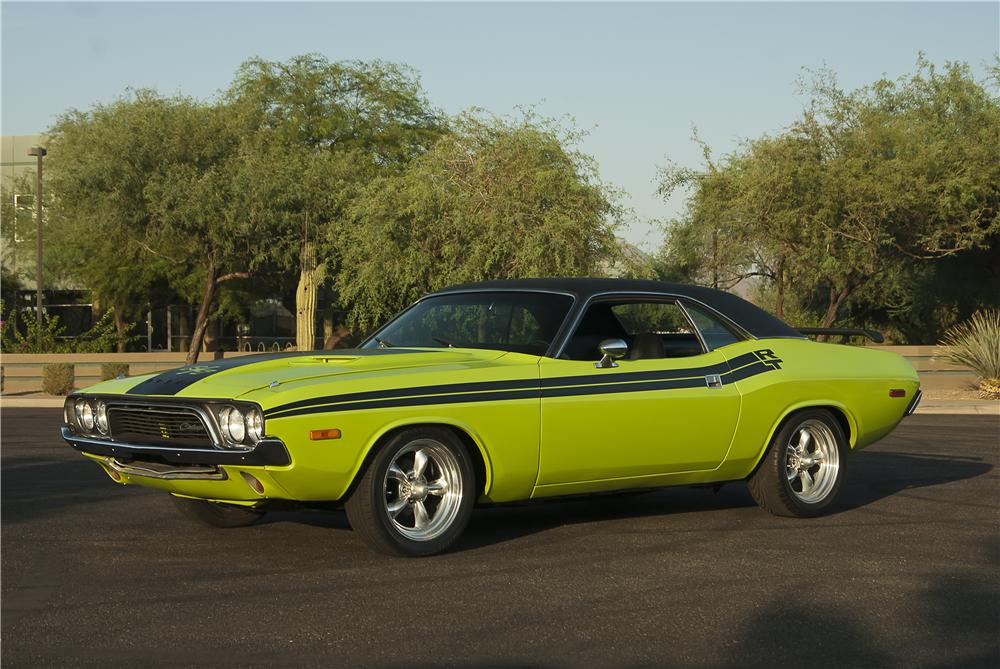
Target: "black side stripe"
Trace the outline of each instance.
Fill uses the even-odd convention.
[[[711,374],[723,375],[735,368],[760,361],[754,353],[748,353],[737,357],[726,363],[682,369],[621,373],[610,376],[606,373],[540,379],[526,379],[484,382],[474,382],[370,391],[311,398],[273,407],[264,413],[268,417],[309,406],[339,404],[347,402],[417,396],[501,390],[511,390],[579,385],[604,385],[630,382],[702,377]]]
[[[274,407],[264,412],[267,416],[309,406],[368,400],[385,399],[401,397],[501,390],[538,389],[538,379],[517,379],[513,380],[482,382],[471,382],[433,386],[426,386],[373,391],[366,391],[306,399]]]
[[[539,386],[529,389],[442,394],[386,398],[381,400],[349,401],[268,412],[267,417],[272,419],[320,413],[331,413],[356,410],[446,404],[457,404],[499,401],[640,392],[686,388],[704,387],[706,383],[704,374],[679,378],[663,378],[651,381],[610,382],[606,376],[603,383],[573,386],[543,388]],[[781,361],[774,357],[764,360],[754,357],[756,361],[737,369],[719,374],[724,382],[733,382],[780,368]],[[709,368],[705,367],[674,371],[692,372]],[[586,377],[565,377],[559,380],[582,378]]]

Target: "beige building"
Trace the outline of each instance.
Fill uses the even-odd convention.
[[[34,289],[35,260],[34,179],[37,168],[37,158],[27,155],[30,147],[45,146],[45,137],[41,135],[16,135],[0,137],[0,182],[5,200],[3,211],[4,216],[0,255],[0,261],[5,269],[19,274],[23,286],[27,289]],[[7,219],[13,211],[13,221]]]

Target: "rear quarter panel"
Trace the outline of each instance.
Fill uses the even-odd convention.
[[[828,407],[839,411],[846,421],[851,449],[859,449],[869,445],[891,432],[902,418],[909,403],[920,386],[916,371],[905,359],[895,353],[859,347],[822,343],[801,339],[764,339],[739,343],[722,349],[730,359],[748,351],[770,349],[782,361],[780,370],[747,378],[736,382],[742,396],[741,413],[736,434],[724,468],[727,477],[741,478],[750,474],[765,451],[773,435],[787,416],[798,410],[810,407]],[[889,398],[889,389],[904,389],[907,396],[900,398]]]

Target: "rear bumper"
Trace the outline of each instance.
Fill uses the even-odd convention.
[[[922,391],[918,389],[907,408],[903,416],[909,416],[913,414],[918,406],[921,400],[922,396]]]
[[[74,449],[87,454],[113,457],[121,461],[140,460],[159,460],[167,463],[181,465],[233,465],[256,466],[287,466],[291,464],[291,458],[285,445],[281,440],[274,438],[263,438],[253,449],[239,450],[184,448],[174,448],[117,442],[92,438],[75,433],[68,425],[62,425],[61,436]]]

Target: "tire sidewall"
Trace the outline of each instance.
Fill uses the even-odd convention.
[[[471,460],[467,451],[450,431],[438,428],[411,428],[403,431],[390,440],[382,447],[371,465],[372,470],[367,493],[379,529],[399,554],[407,556],[424,556],[441,552],[453,543],[464,530],[468,522],[476,496],[475,477]],[[449,527],[441,535],[426,541],[417,541],[403,535],[397,530],[385,509],[385,493],[383,485],[388,468],[399,451],[409,443],[419,439],[431,439],[444,445],[457,460],[462,478],[462,496],[457,514]]]
[[[798,412],[783,426],[774,443],[774,455],[772,459],[772,466],[777,480],[782,487],[783,495],[795,509],[796,515],[810,517],[822,514],[835,502],[845,478],[847,459],[850,450],[843,429],[837,420],[826,410],[816,409]],[[839,454],[837,477],[831,489],[824,499],[811,503],[799,499],[787,478],[785,468],[786,453],[793,434],[799,430],[805,421],[816,420],[823,422],[831,431],[834,436]]]

